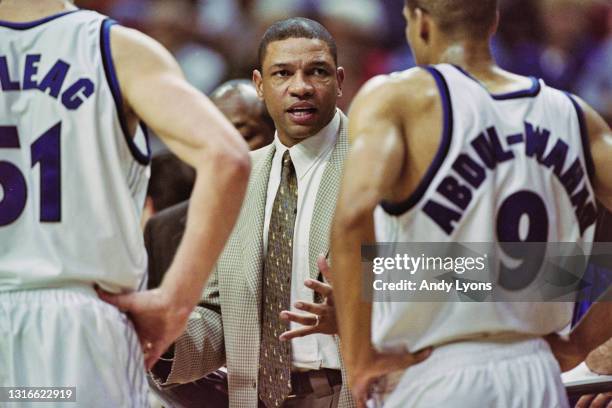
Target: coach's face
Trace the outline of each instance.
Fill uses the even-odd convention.
[[[271,42],[267,47],[261,70],[253,71],[253,77],[259,96],[263,99],[274,122],[281,142],[289,147],[317,133],[330,122],[335,113],[337,99],[341,94],[341,87],[344,77],[344,70],[336,65],[328,45],[323,40],[303,38],[291,38],[284,40]]]

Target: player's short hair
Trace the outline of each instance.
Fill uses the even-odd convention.
[[[258,62],[261,70],[266,54],[268,45],[272,42],[285,40],[291,38],[298,38],[317,39],[326,43],[333,58],[335,65],[338,66],[337,55],[337,48],[335,40],[326,28],[318,22],[307,18],[299,17],[294,17],[276,22],[266,30],[260,42],[258,53]]]
[[[407,7],[413,12],[417,7],[431,15],[443,32],[452,35],[460,34],[483,37],[495,22],[498,8],[498,0],[479,0],[475,1],[455,0],[405,0]]]

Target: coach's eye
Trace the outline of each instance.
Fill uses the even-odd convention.
[[[273,73],[273,76],[282,77],[286,77],[290,75],[290,72],[287,70],[280,70]]]
[[[320,68],[316,68],[313,70],[313,74],[319,76],[324,76],[328,75],[328,71],[324,69]]]

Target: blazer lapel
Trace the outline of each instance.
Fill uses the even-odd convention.
[[[239,235],[240,237],[243,263],[245,266],[245,278],[249,287],[259,304],[261,295],[261,288],[263,264],[263,233],[268,181],[275,149],[273,143],[266,152],[262,152],[262,158],[254,163],[251,178],[245,200],[243,204]]]
[[[309,240],[309,257],[310,275],[311,279],[317,279],[319,275],[319,271],[316,262],[319,255],[322,254],[327,255],[329,250],[330,234],[331,225],[339,192],[344,162],[349,149],[348,140],[348,119],[340,110],[341,119],[337,141],[323,175],[317,194],[311,225]]]

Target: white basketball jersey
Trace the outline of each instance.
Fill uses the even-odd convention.
[[[530,89],[501,95],[492,95],[476,80],[456,66],[443,64],[426,68],[434,77],[441,95],[444,115],[444,128],[439,150],[419,186],[406,202],[398,204],[383,203],[374,211],[377,242],[475,242],[486,243],[527,241],[556,243],[573,241],[588,251],[593,240],[596,216],[596,203],[590,179],[593,169],[582,111],[570,95],[546,86],[543,82],[533,79]],[[474,338],[493,333],[514,333],[537,336],[560,330],[570,322],[573,304],[569,303],[550,303],[374,302],[372,325],[373,343],[380,348],[406,346],[412,350],[457,340]]]
[[[93,11],[76,10],[28,23],[0,22],[0,292],[14,290],[94,283],[114,292],[136,289],[143,279],[146,268],[146,255],[139,223],[147,187],[149,152],[145,128],[139,128],[135,136],[128,134],[128,128],[122,113],[122,99],[111,58],[110,33],[111,20]]]

